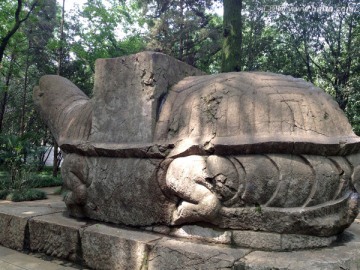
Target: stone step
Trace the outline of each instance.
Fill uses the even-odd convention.
[[[351,227],[338,237],[337,241],[329,247],[316,249],[286,252],[260,251],[249,248],[235,248],[227,245],[204,242],[200,239],[192,240],[173,237],[158,233],[111,225],[88,220],[79,220],[68,217],[64,204],[59,200],[54,199],[44,201],[21,203],[0,203],[0,245],[14,249],[43,253],[95,269],[145,269],[149,270],[170,269],[281,269],[360,269],[360,219],[356,220]],[[267,241],[272,242],[271,238]]]
[[[0,247],[0,269],[3,270],[73,270],[80,269],[85,270],[85,268],[70,262],[51,257],[37,253],[36,254],[20,252],[1,246]]]

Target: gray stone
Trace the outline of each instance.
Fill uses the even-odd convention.
[[[329,246],[337,240],[337,236],[325,237],[320,237],[305,235],[288,234],[285,234],[281,235],[281,249],[284,250],[290,250],[307,249],[323,247]]]
[[[236,269],[240,270],[247,269],[291,269],[295,270],[304,269],[337,269],[348,269],[353,270],[360,269],[360,222],[358,218],[344,233],[337,236],[337,240],[330,247],[287,252],[271,251],[259,251],[227,245],[204,243],[194,239],[190,240],[179,239],[127,228],[114,227],[102,224],[96,224],[86,227],[86,224],[65,217],[61,214],[49,214],[52,210],[50,201],[48,207],[44,207],[42,202],[27,202],[20,205],[13,203],[1,204],[1,212],[5,213],[12,218],[19,215],[44,214],[33,218],[30,224],[40,221],[38,230],[28,230],[27,235],[29,240],[33,239],[32,235],[34,232],[36,240],[41,238],[39,231],[41,229],[44,235],[41,241],[49,247],[59,247],[60,243],[71,251],[73,246],[72,237],[64,238],[64,236],[77,231],[80,236],[78,239],[81,243],[79,255],[92,269],[203,269]],[[301,239],[299,235],[286,236],[282,235],[282,243],[288,245],[288,242],[295,242],[291,247],[299,248],[299,243],[317,243],[313,240],[320,237],[305,237]],[[24,260],[20,264],[18,258],[11,257],[0,257],[0,269],[7,267],[2,261],[7,261],[25,268]],[[13,234],[23,234],[23,229],[18,226],[14,226]],[[42,266],[32,261],[32,266],[37,269]],[[48,237],[50,232],[58,237]],[[270,242],[272,237],[263,237]],[[0,215],[0,222],[5,216]],[[270,233],[262,233],[268,236]]]
[[[205,75],[200,71],[163,54],[144,52],[134,55],[112,59],[101,59],[96,62],[94,96],[90,99],[69,81],[58,76],[44,76],[34,91],[34,101],[40,113],[50,128],[65,155],[62,171],[65,187],[70,191],[64,199],[71,215],[127,225],[144,227],[173,226],[184,226],[196,223],[223,229],[262,231],[268,233],[309,235],[326,238],[285,238],[280,248],[289,249],[326,245],[352,223],[358,212],[358,196],[360,165],[360,138],[355,135],[345,115],[331,96],[303,80],[271,73],[247,72]],[[250,239],[237,240],[261,248],[274,248],[279,247],[277,240],[270,243],[254,241]],[[204,228],[204,232],[191,232],[200,237],[209,233]],[[279,235],[270,235],[276,239]]]
[[[247,231],[238,231],[234,230],[232,233],[232,238],[233,244],[242,247],[251,248],[257,250],[267,250],[271,251],[290,250],[295,250],[317,248],[330,246],[332,244],[337,240],[337,236],[325,237],[320,237],[307,235],[293,234],[283,234],[263,232]]]
[[[277,74],[258,72],[242,73],[229,73],[185,78],[173,87],[169,93],[162,110],[156,128],[156,141],[174,142],[176,146],[169,156],[173,157],[194,154],[201,154],[210,150],[219,155],[263,153],[327,155],[345,155],[359,151],[359,139],[354,133],[346,117],[334,100],[322,90],[302,80]]]
[[[155,224],[162,224],[170,223],[175,204],[167,199],[160,189],[156,179],[156,169],[159,165],[160,161],[155,159],[124,158],[92,157],[84,157],[72,154],[65,161],[62,166],[62,172],[65,184],[71,190],[65,200],[73,216],[86,216],[95,219],[115,223],[143,226]],[[82,167],[78,164],[84,164]]]
[[[0,225],[1,229],[0,234],[0,244],[6,247],[12,248],[14,249],[21,250],[24,248],[25,240],[25,235],[27,223],[29,217],[25,217],[13,216],[1,213],[0,216]]]
[[[222,246],[200,244],[163,238],[150,250],[148,260],[148,270],[182,269],[233,269],[235,262],[250,252],[248,249],[234,249]]]
[[[90,267],[95,269],[124,270],[146,269],[148,252],[154,241],[160,239],[161,237],[152,234],[111,227],[104,225],[97,224],[87,228],[82,232],[81,237],[82,248],[84,263]]]
[[[185,77],[204,74],[202,72],[188,65],[163,54],[150,52],[145,52],[126,57],[110,59],[98,59],[96,63],[93,101],[96,105],[94,107],[91,134],[90,140],[99,143],[152,143],[156,122],[161,104],[165,95],[170,87]]]
[[[338,237],[338,241],[330,247],[325,248],[287,252],[277,252],[255,251],[250,253],[240,260],[237,264],[238,269],[247,270],[267,270],[274,269],[301,270],[305,269],[324,270],[335,270],[344,269],[355,270],[360,269],[360,229],[359,222],[355,222],[354,224]]]
[[[34,218],[29,221],[29,234],[30,250],[33,251],[42,252],[52,256],[73,261],[81,261],[79,229],[87,225],[85,221],[78,221],[72,218],[67,217],[62,213],[56,213],[58,214],[46,215]]]
[[[272,250],[281,250],[281,234],[263,232],[245,231],[233,231],[233,238],[232,238],[235,245],[244,247],[249,248],[257,249]]]
[[[26,247],[27,236],[28,232],[28,220],[34,217],[58,212],[62,210],[38,206],[38,207],[25,206],[17,204],[10,207],[4,206],[0,208],[0,244],[6,247],[13,248],[11,249],[21,250]]]
[[[208,228],[195,225],[187,225],[185,226],[181,226],[183,227],[173,229],[170,233],[171,236],[174,236],[183,238],[199,240],[207,242],[217,243],[224,244],[231,244],[232,236],[232,234],[230,230],[216,230],[212,228]]]
[[[23,252],[16,251],[0,246],[0,269],[3,270],[80,270],[78,269],[88,270],[84,268],[64,260],[56,259],[46,256],[42,256],[38,254],[26,254]]]

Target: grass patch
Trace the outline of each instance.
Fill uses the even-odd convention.
[[[46,199],[47,197],[46,192],[35,189],[37,188],[46,187],[61,186],[63,185],[63,181],[61,177],[53,177],[51,169],[47,169],[41,172],[27,172],[27,174],[21,175],[16,179],[12,181],[9,171],[4,170],[0,170],[0,200],[10,200],[15,202],[24,201],[28,201]],[[60,187],[59,193],[63,193],[62,192]]]
[[[7,194],[6,199],[14,202],[27,201],[39,200],[46,199],[47,197],[46,193],[43,191],[35,189],[28,189],[26,190],[19,190],[11,191]]]
[[[63,185],[63,181],[61,177],[62,176],[54,177],[52,176],[52,172],[46,171],[42,171],[44,172],[36,173],[30,173],[30,176],[29,176],[27,181],[23,183],[23,187],[30,188],[37,188],[46,187],[61,186]],[[0,171],[0,190],[4,189],[8,189],[15,188],[10,185],[11,180],[10,179],[10,175],[8,172],[4,171]]]
[[[63,181],[61,177],[55,177],[44,174],[36,174],[38,175],[33,175],[29,181],[29,187],[34,188],[46,187],[61,186],[63,185]]]

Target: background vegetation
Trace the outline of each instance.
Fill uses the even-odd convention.
[[[225,0],[221,1],[195,0],[87,0],[85,4],[70,10],[63,8],[69,0],[1,0],[0,5],[0,166],[12,184],[21,179],[20,183],[25,183],[31,174],[44,168],[45,148],[56,143],[36,113],[32,101],[32,88],[43,74],[59,74],[71,80],[88,95],[92,95],[94,64],[97,58],[118,57],[146,50],[153,50],[168,54],[210,73],[226,71],[268,71],[292,75],[310,81],[331,94],[348,116],[356,133],[360,135],[360,4],[356,1],[262,0]],[[215,10],[224,7],[224,16],[218,14]],[[55,159],[54,177],[60,160]]]

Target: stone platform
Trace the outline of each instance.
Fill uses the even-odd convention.
[[[187,227],[170,232],[160,227],[146,228],[153,231],[142,231],[131,228],[120,227],[87,220],[78,220],[68,217],[64,204],[59,196],[49,196],[49,200],[18,203],[0,202],[0,244],[13,249],[44,253],[59,258],[78,263],[90,268],[99,269],[168,269],[289,269],[360,269],[360,217],[342,234],[338,238],[330,247],[306,250],[282,252],[270,251],[260,251],[250,248],[242,248],[227,244],[219,244],[222,240],[226,243],[229,235],[213,236],[218,240],[217,244],[202,241],[177,238],[169,235],[176,235],[184,237],[183,232],[193,230],[192,234],[196,234],[196,227]],[[270,247],[279,244],[271,237],[263,237],[261,241],[267,241]],[[257,240],[250,235],[247,239],[251,242]],[[248,246],[253,246],[257,243],[249,243]],[[292,245],[296,245],[294,238]]]

